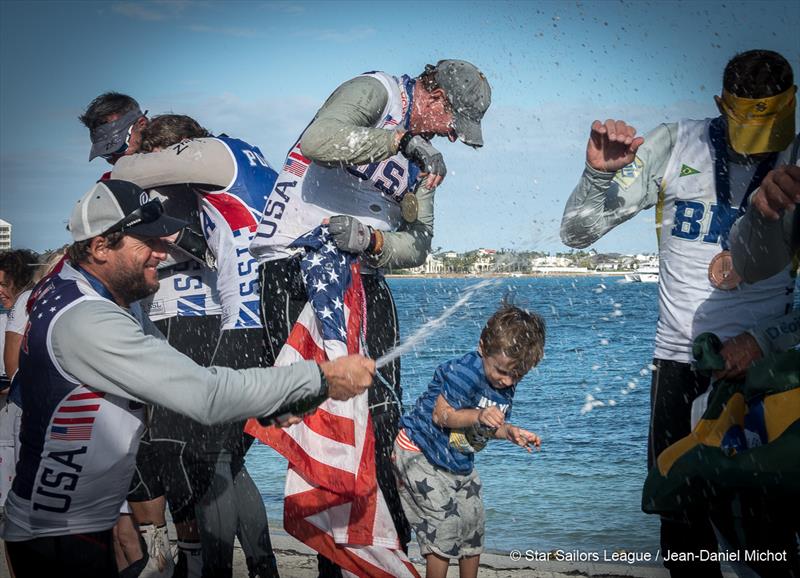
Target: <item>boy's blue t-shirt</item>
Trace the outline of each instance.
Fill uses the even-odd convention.
[[[401,418],[401,425],[430,462],[439,467],[458,474],[468,474],[473,470],[474,454],[463,453],[450,446],[449,441],[451,429],[440,427],[433,423],[432,416],[436,401],[440,393],[455,410],[480,408],[495,405],[504,412],[507,421],[510,417],[515,386],[503,389],[497,389],[491,386],[484,373],[482,358],[475,350],[460,358],[443,363],[436,370],[432,381],[429,385],[427,391],[420,396],[412,410]]]

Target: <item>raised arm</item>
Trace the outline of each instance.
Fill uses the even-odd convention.
[[[597,121],[593,123],[587,145],[586,166],[579,182],[567,201],[561,223],[561,239],[568,246],[578,248],[588,247],[613,228],[644,210],[657,204],[659,185],[675,142],[677,125],[660,125],[644,138],[636,136],[635,129],[622,121],[607,120],[604,124]]]

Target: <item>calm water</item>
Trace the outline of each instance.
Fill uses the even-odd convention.
[[[511,291],[517,304],[538,311],[548,323],[545,360],[518,385],[511,422],[536,432],[543,438],[542,452],[531,454],[507,442],[495,441],[477,456],[476,464],[484,483],[484,501],[487,509],[486,546],[493,549],[620,549],[655,552],[658,542],[658,519],[640,512],[641,487],[646,473],[646,447],[649,406],[650,367],[657,314],[657,284],[619,283],[619,278],[584,277],[580,278],[510,278],[475,295],[469,305],[450,318],[446,327],[402,359],[403,404],[410,406],[428,383],[437,364],[475,349],[483,325],[505,295]],[[465,288],[475,284],[477,279],[391,279],[403,335],[408,335],[453,303]],[[248,468],[262,493],[273,525],[281,525],[285,460],[268,447],[256,444],[248,455]],[[582,414],[588,395],[605,404]]]

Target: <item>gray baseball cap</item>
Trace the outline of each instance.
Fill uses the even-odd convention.
[[[454,112],[454,127],[458,136],[465,144],[475,147],[483,146],[481,120],[491,104],[491,89],[487,79],[481,71],[471,63],[461,60],[440,60],[435,67],[435,78],[438,85],[444,89]]]
[[[128,145],[129,131],[139,118],[147,114],[147,111],[143,112],[138,108],[125,113],[117,119],[101,125],[90,131],[90,139],[92,143],[89,159],[90,161],[99,156],[105,157],[111,155],[124,153]]]
[[[133,183],[120,180],[105,180],[97,183],[77,202],[70,217],[68,228],[75,242],[117,231],[148,237],[162,237],[172,235],[187,225],[187,222],[165,215],[160,199],[151,200],[146,192]]]

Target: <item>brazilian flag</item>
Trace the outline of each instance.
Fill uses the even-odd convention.
[[[745,381],[736,382],[723,380],[716,383],[702,418],[691,433],[662,452],[648,475],[643,489],[642,508],[645,512],[667,516],[689,509],[701,508],[720,496],[732,492],[750,491],[773,495],[800,496],[800,349],[768,356],[749,368]],[[719,340],[712,334],[703,334],[696,339],[694,352],[698,368],[709,370],[724,367],[724,363],[718,354]]]

